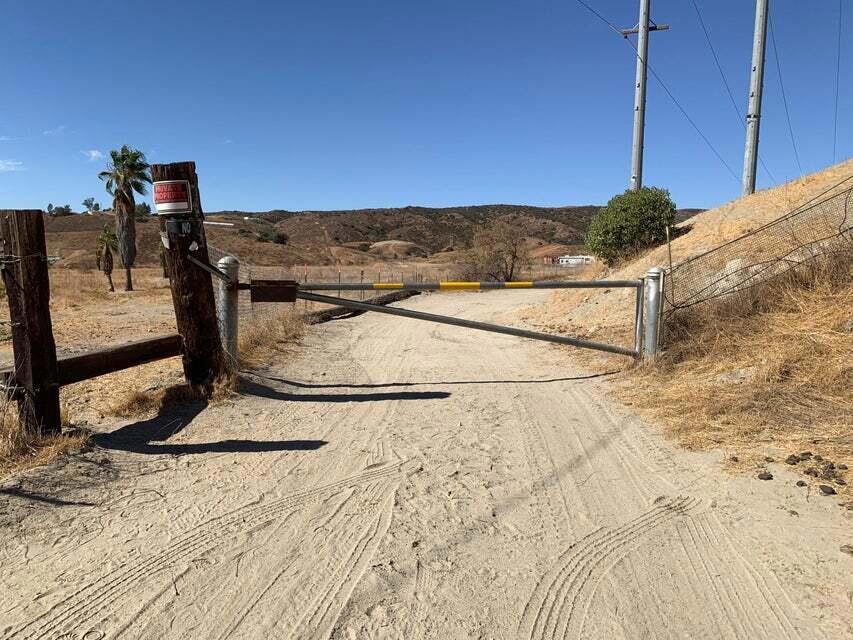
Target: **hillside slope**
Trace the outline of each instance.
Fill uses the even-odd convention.
[[[763,481],[783,478],[782,469],[803,474],[778,491],[806,491],[838,501],[852,511],[848,466],[853,464],[853,440],[849,434],[853,411],[853,253],[838,252],[754,286],[736,298],[724,297],[679,312],[666,323],[665,351],[654,364],[633,369],[628,361],[585,351],[582,359],[599,370],[622,369],[618,382],[619,395],[654,421],[664,424],[683,446],[696,449],[723,449],[727,465],[746,471]],[[672,242],[673,263],[682,262],[776,219],[809,200],[847,192],[853,184],[835,185],[853,175],[853,160],[742,199],[696,216],[689,224],[691,230]],[[633,292],[619,289],[557,293],[545,304],[527,310],[524,315],[532,323],[552,331],[626,345],[631,343]],[[642,276],[651,266],[668,264],[667,247],[661,247],[601,276],[614,278]]]
[[[853,159],[829,168],[731,202],[716,208],[699,213],[678,225],[683,234],[671,242],[672,263],[677,264],[721,245],[770,222],[826,191],[853,174]],[[564,333],[579,333],[588,337],[599,336],[629,338],[631,329],[633,291],[625,289],[587,291],[581,290],[560,291],[554,294],[548,304],[529,311],[526,315],[528,320]],[[646,253],[635,259],[608,271],[602,270],[601,276],[616,279],[641,277],[653,266],[669,266],[668,248],[664,245]],[[843,188],[851,188],[850,182]]]
[[[207,214],[208,220],[233,223],[233,227],[207,227],[208,242],[221,251],[233,253],[249,264],[283,266],[307,264],[367,264],[393,258],[424,258],[439,253],[467,247],[477,226],[496,220],[505,220],[522,230],[535,247],[551,247],[559,251],[582,244],[589,223],[600,207],[590,206],[548,208],[513,205],[484,205],[438,209],[421,207],[341,211],[313,211],[295,212],[279,210],[266,212],[223,211]],[[47,218],[46,227],[49,252],[62,257],[59,267],[94,267],[95,239],[104,225],[113,222],[110,214],[97,214],[90,216],[77,215],[59,218]],[[153,218],[137,224],[138,266],[159,264],[159,231],[157,221]],[[693,215],[696,208],[679,211],[680,220]],[[393,247],[379,243],[397,242]],[[286,239],[284,245],[274,242]]]

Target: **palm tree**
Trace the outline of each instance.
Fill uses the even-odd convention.
[[[115,232],[106,224],[97,239],[96,250],[96,259],[98,264],[98,268],[102,270],[107,278],[109,286],[109,291],[113,293],[114,289],[111,275],[113,268],[113,262],[112,251],[117,248],[118,241]]]
[[[120,150],[111,150],[111,161],[107,170],[99,173],[99,179],[106,181],[106,190],[113,198],[113,208],[115,212],[119,254],[126,273],[126,291],[133,291],[131,272],[136,256],[135,205],[134,192],[144,196],[147,191],[147,184],[151,184],[150,167],[141,151],[123,145]]]

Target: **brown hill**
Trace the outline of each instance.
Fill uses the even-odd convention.
[[[558,249],[581,245],[590,221],[600,207],[590,206],[546,208],[515,205],[484,205],[480,206],[442,208],[408,207],[396,209],[371,209],[344,211],[313,211],[295,212],[279,210],[264,212],[225,211],[208,214],[209,221],[232,223],[233,227],[206,227],[210,245],[223,252],[232,253],[248,264],[285,266],[305,264],[366,264],[385,259],[421,258],[468,247],[477,226],[496,220],[505,220],[522,230],[534,246]],[[105,224],[112,224],[111,213],[47,218],[46,225],[49,253],[62,257],[58,266],[81,268],[95,266],[94,253],[96,237]],[[159,264],[159,227],[155,218],[137,223],[138,266]],[[685,219],[700,210],[679,211],[679,219]]]

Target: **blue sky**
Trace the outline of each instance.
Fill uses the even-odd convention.
[[[630,47],[574,0],[438,0],[429,2],[316,0],[268,2],[191,1],[131,3],[99,0],[15,2],[4,0],[0,40],[0,208],[27,208],[69,203],[76,209],[87,195],[109,202],[97,175],[109,150],[126,143],[144,150],[152,162],[196,160],[205,210],[325,209],[415,205],[436,206],[490,203],[553,205],[600,203],[626,188],[629,179],[634,65]],[[805,173],[831,164],[838,2],[772,0],[772,13],[795,137]],[[739,177],[742,167],[743,131],[722,85],[690,0],[655,0],[652,18],[672,24],[670,32],[652,34],[650,63]],[[710,206],[738,197],[740,186],[651,79],[646,138],[645,183],[669,187],[679,206]],[[746,0],[697,0],[740,108],[745,109],[755,4]],[[799,175],[788,133],[773,53],[769,48],[761,154],[778,181]],[[853,6],[846,8],[842,59],[838,161],[853,154]],[[619,27],[636,23],[637,0],[593,0],[594,7]],[[773,184],[761,171],[759,187]]]

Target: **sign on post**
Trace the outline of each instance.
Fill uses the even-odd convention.
[[[185,180],[166,180],[153,182],[153,196],[156,214],[161,215],[188,214],[193,212],[191,192],[189,181]]]
[[[203,387],[207,391],[211,391],[213,382],[228,372],[228,363],[224,355],[219,334],[211,275],[206,269],[209,265],[209,255],[203,225],[204,219],[198,187],[198,179],[194,162],[152,164],[153,193],[164,249],[166,269],[170,282],[178,332],[182,338],[183,366],[186,379],[191,385]]]

